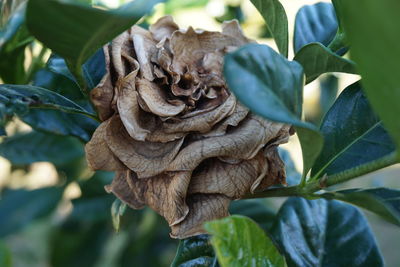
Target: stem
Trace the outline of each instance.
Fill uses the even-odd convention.
[[[397,152],[394,152],[371,163],[366,164],[335,174],[328,176],[326,175],[321,178],[317,180],[314,177],[309,183],[304,186],[294,186],[283,188],[277,188],[255,193],[256,194],[249,194],[243,197],[247,199],[252,198],[277,197],[299,196],[304,197],[314,197],[313,193],[325,188],[331,186],[338,184],[357,178],[361,176],[394,164],[398,162]]]

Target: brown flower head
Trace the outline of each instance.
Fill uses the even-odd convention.
[[[230,201],[277,183],[284,183],[285,177],[284,166],[277,152],[276,146],[287,141],[290,126],[269,121],[250,113],[248,109],[241,105],[227,87],[222,74],[223,55],[249,42],[236,21],[225,22],[222,26],[222,32],[212,32],[192,29],[180,30],[170,16],[159,19],[148,31],[135,25],[103,48],[106,58],[107,73],[91,94],[91,98],[97,109],[102,122],[86,147],[87,160],[92,169],[114,171],[116,175],[111,185],[106,188],[131,207],[137,209],[147,205],[163,216],[172,228],[171,236],[177,238],[189,237],[203,232],[202,225],[205,221],[227,216]]]

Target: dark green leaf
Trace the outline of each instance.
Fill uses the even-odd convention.
[[[25,71],[24,67],[25,53],[25,48],[32,40],[32,39],[27,30],[25,24],[25,18],[24,14],[25,10],[25,6],[21,5],[11,16],[4,30],[0,32],[0,76],[5,83],[25,83]]]
[[[53,109],[65,112],[78,114],[82,114],[95,119],[95,115],[88,112],[80,106],[68,99],[56,93],[40,87],[25,85],[0,85],[0,104],[4,105],[2,113],[11,115],[14,114],[21,116],[25,115],[29,112],[29,108],[40,108]]]
[[[160,0],[137,0],[126,4],[115,10],[106,10],[69,2],[34,0],[29,0],[27,8],[27,24],[29,29],[33,35],[56,53],[62,57],[69,63],[72,73],[81,75],[81,65],[93,54],[106,43],[127,29],[138,21],[141,17],[150,12],[154,4],[160,2]]]
[[[7,138],[0,144],[0,155],[10,160],[12,164],[20,165],[29,164],[34,162],[45,161],[51,162],[57,165],[61,165],[73,160],[84,155],[83,146],[77,139],[70,137],[65,137],[49,134],[45,134],[33,131],[33,132],[17,134]]]
[[[313,200],[308,200],[301,198],[290,198],[281,208],[278,214],[277,219],[272,232],[275,239],[285,254],[289,266],[309,267],[320,266],[328,267],[335,266],[358,266],[363,267],[367,266],[376,267],[383,266],[383,261],[371,231],[366,220],[360,212],[353,206],[337,201],[328,201],[323,199]]]
[[[303,151],[304,170],[303,175],[307,174],[319,152],[322,146],[322,138],[315,127],[308,123],[301,121],[302,105],[303,79],[303,71],[301,65],[294,61],[289,61],[269,47],[264,45],[253,44],[249,44],[232,53],[226,54],[224,65],[224,75],[229,87],[235,94],[239,100],[257,114],[274,121],[282,122],[294,125],[300,140]]]
[[[350,60],[344,58],[336,54],[326,47],[319,43],[311,43],[301,48],[295,56],[294,60],[298,62],[303,66],[306,77],[306,83],[310,83],[324,73],[333,72],[340,72],[353,74],[357,73],[355,68],[355,64]]]
[[[0,207],[0,237],[11,234],[14,232],[19,230],[34,220],[48,215],[56,208],[62,196],[63,188],[55,187],[49,187],[30,191],[21,189],[19,190],[4,190],[1,196]]]
[[[320,2],[313,5],[306,5],[301,8],[296,15],[295,23],[294,38],[293,43],[295,54],[304,46],[310,43],[318,42],[323,44],[324,46],[328,46],[335,36],[338,29],[338,25],[337,20],[333,6],[331,3]]]
[[[313,166],[311,174],[316,177],[320,177],[325,174],[329,175],[366,164],[370,163],[395,151],[395,147],[377,115],[374,113],[362,91],[359,83],[355,83],[344,90],[335,103],[325,116],[321,126],[321,131],[324,135],[325,143],[320,155]]]
[[[106,71],[105,66],[105,59],[104,54],[102,48],[97,50],[97,52],[92,55],[82,66],[83,75],[85,79],[86,83],[89,87],[90,90],[94,88],[100,81],[105,74]],[[75,93],[80,93],[77,81],[73,75],[70,71],[64,59],[54,54],[49,58],[47,64],[47,68],[53,72],[61,75],[65,77],[70,81],[72,81],[75,87],[77,87],[77,92]]]
[[[77,84],[66,77],[58,73],[54,70],[53,65],[48,65],[48,68],[41,69],[37,71],[34,77],[32,85],[50,90],[55,92],[71,100],[75,101],[82,100],[84,97],[81,92]],[[52,56],[49,61],[54,62],[56,61],[51,60],[53,57]]]
[[[372,189],[354,189],[344,190],[333,192],[328,192],[321,195],[324,197],[330,199],[334,198],[340,200],[356,205],[379,215],[383,218],[392,223],[400,227],[400,191],[392,189],[386,188],[374,188]]]
[[[10,250],[8,248],[5,243],[0,240],[0,266],[5,267],[12,267],[12,259]]]
[[[239,200],[231,202],[229,209],[230,214],[235,214],[242,215],[248,217],[252,219],[260,226],[265,230],[267,230],[271,227],[276,214],[276,213],[272,208],[270,203],[268,203],[266,199],[247,199],[249,200],[243,199],[245,200]],[[270,206],[267,205],[270,204]]]
[[[400,18],[398,11],[400,8],[400,2],[396,0],[378,1],[371,0],[357,1],[350,1],[336,0],[336,4],[339,9],[347,39],[351,47],[351,56],[357,64],[359,70],[363,78],[362,82],[364,86],[364,90],[372,106],[382,120],[386,128],[391,135],[398,148],[400,147],[400,121],[398,117],[400,113],[400,105],[397,103],[400,98],[398,66],[400,59],[400,36],[398,26],[400,23]],[[373,32],[373,38],[370,36]]]
[[[338,92],[339,80],[335,75],[328,75],[322,79],[321,78],[319,82],[320,84],[320,97],[319,101],[320,109],[322,114],[320,115],[325,115],[327,112],[331,107],[335,101],[337,97]]]
[[[211,242],[217,255],[219,264],[223,267],[234,266],[241,266],[245,267],[250,266],[260,266],[273,267],[286,266],[285,259],[279,252],[269,237],[267,237],[263,230],[257,226],[255,222],[244,216],[235,215],[222,219],[206,223],[204,227],[212,236]]]
[[[258,10],[263,17],[266,22],[268,28],[272,35],[281,54],[286,57],[288,56],[288,23],[286,13],[281,3],[277,0],[250,0]]]
[[[209,235],[199,235],[197,236],[191,237],[180,241],[176,255],[174,261],[172,262],[171,267],[212,267],[217,266],[217,261],[214,255],[214,251],[209,240]]]

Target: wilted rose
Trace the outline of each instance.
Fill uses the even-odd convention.
[[[287,141],[290,126],[269,121],[250,113],[248,109],[241,105],[227,87],[222,74],[223,55],[249,42],[236,21],[225,22],[222,26],[222,32],[212,32],[192,29],[181,30],[169,16],[160,19],[147,30],[134,26],[104,47],[106,59],[107,73],[98,86],[91,92],[91,98],[97,109],[102,122],[85,148],[90,168],[117,172],[113,182],[106,189],[133,208],[139,209],[147,205],[163,216],[172,228],[171,237],[184,238],[205,232],[201,225],[206,221],[227,216],[230,201],[251,193],[285,181],[284,165],[277,152],[277,146]]]

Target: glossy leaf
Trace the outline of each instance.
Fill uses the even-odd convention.
[[[42,161],[52,162],[56,165],[61,165],[73,160],[84,155],[83,144],[76,139],[71,137],[64,137],[56,135],[39,133],[39,132],[32,131],[32,132],[16,134],[5,139],[0,143],[0,155],[3,157],[8,159],[12,164],[19,165],[24,165]]]
[[[355,63],[336,54],[329,49],[325,47],[319,43],[311,43],[301,48],[295,56],[294,60],[298,62],[303,66],[306,77],[306,83],[310,83],[317,78],[322,74],[332,72],[340,72],[353,74],[357,73],[355,66]]]
[[[160,2],[160,0],[137,0],[128,3],[115,10],[106,10],[69,2],[54,1],[30,0],[27,6],[27,25],[32,34],[39,40],[67,61],[71,68],[72,73],[77,74],[81,74],[80,67],[87,59],[106,43],[127,29],[138,21],[141,17],[150,12],[154,4]]]
[[[270,238],[266,236],[263,230],[257,226],[255,222],[244,216],[235,215],[219,220],[213,221],[206,223],[204,227],[212,236],[211,242],[217,255],[219,264],[223,267],[241,266],[245,267],[250,266],[258,266],[275,267],[286,266],[285,259],[279,252]]]
[[[85,79],[85,81],[90,90],[94,88],[100,81],[105,74],[106,71],[105,66],[105,59],[104,54],[102,48],[97,50],[97,52],[92,55],[82,66],[83,76]],[[73,74],[69,71],[67,64],[64,59],[54,54],[49,58],[47,64],[47,68],[51,71],[55,73],[59,74],[67,78],[74,83],[77,88],[76,92],[79,93],[79,86],[77,81]]]
[[[377,214],[386,220],[400,227],[400,191],[398,190],[387,188],[373,188],[371,189],[351,189],[324,193],[322,196],[329,199],[333,198],[353,204],[375,213]]]
[[[0,76],[4,83],[25,83],[25,71],[24,67],[25,51],[26,46],[33,40],[27,30],[25,24],[25,18],[24,14],[25,10],[25,5],[20,5],[15,11],[9,19],[3,31],[0,31]]]
[[[180,241],[175,257],[170,267],[214,267],[218,266],[216,257],[214,255],[214,251],[209,240],[209,235],[198,235]]]
[[[62,196],[63,189],[58,187],[49,187],[45,188],[28,191],[23,189],[15,190],[9,189],[2,192],[2,198],[0,202],[0,237],[8,235],[19,230],[36,219],[49,215],[57,206]]]
[[[80,106],[68,99],[56,93],[40,87],[25,85],[0,85],[0,103],[4,105],[3,110],[5,114],[16,114],[20,116],[26,115],[30,108],[40,108],[53,109],[65,112],[78,114],[82,114],[95,119],[95,115],[88,112]]]
[[[322,138],[314,126],[300,120],[302,111],[303,71],[301,65],[294,61],[289,61],[285,58],[277,53],[268,46],[255,44],[249,44],[232,53],[226,55],[224,65],[224,75],[229,87],[243,104],[244,104],[257,114],[274,121],[282,122],[294,125],[302,145],[304,166],[303,176],[307,174],[319,152],[322,146]]]
[[[336,0],[336,5],[339,9],[344,28],[348,41],[351,46],[351,56],[357,64],[363,79],[364,90],[372,106],[382,120],[386,128],[391,135],[398,148],[400,147],[400,121],[398,117],[400,113],[400,105],[397,103],[400,98],[398,66],[400,59],[400,35],[397,24],[400,25],[400,17],[398,13],[400,6],[400,2],[396,0],[378,1],[371,0],[357,1]],[[373,32],[373,38],[370,37]]]
[[[288,57],[288,23],[286,13],[281,3],[277,0],[250,0],[253,4],[258,10],[266,22],[268,28],[274,39],[279,51],[283,56]]]
[[[338,24],[334,8],[331,3],[320,2],[313,5],[306,5],[299,9],[298,13],[296,14],[295,23],[294,38],[293,43],[295,54],[304,46],[310,43],[318,42],[322,44],[327,47],[335,36],[338,29]]]
[[[262,229],[267,230],[271,227],[276,214],[276,213],[272,208],[272,203],[268,203],[267,199],[244,199],[231,202],[229,209],[230,214],[235,215],[235,214],[245,216],[250,218],[256,222]]]
[[[90,140],[92,134],[98,125],[98,122],[81,114],[71,114],[55,110],[43,109],[32,109],[26,114],[20,117],[22,120],[37,130],[64,135],[70,135],[75,136],[84,141]],[[77,103],[84,105],[85,109],[92,111],[92,108],[87,100],[83,100],[83,96],[80,91],[78,86],[73,81],[62,75],[46,69],[42,69],[36,73],[33,85],[48,89],[60,94]],[[50,64],[49,63],[48,67],[55,66]]]
[[[311,174],[316,177],[320,177],[325,174],[329,175],[337,173],[372,162],[387,155],[395,151],[395,146],[383,126],[380,120],[371,108],[368,101],[362,91],[359,83],[355,83],[344,90],[326,115],[321,125],[321,131],[324,135],[325,143],[320,155],[313,166]]]
[[[277,219],[272,231],[273,237],[280,246],[286,257],[289,266],[309,267],[320,266],[324,266],[328,267],[333,266],[372,266],[376,267],[383,266],[383,261],[371,231],[366,220],[360,212],[353,206],[337,201],[328,201],[323,199],[313,200],[308,200],[301,198],[290,198],[281,208],[278,214]]]

